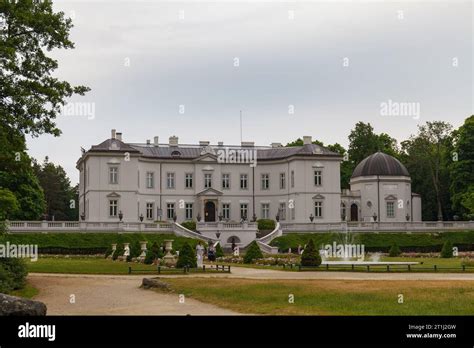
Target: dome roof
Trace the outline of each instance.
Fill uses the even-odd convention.
[[[355,169],[353,173],[351,178],[363,176],[372,176],[376,175],[383,176],[410,176],[408,171],[404,165],[399,161],[395,158],[382,152],[378,152],[371,155],[360,162]]]

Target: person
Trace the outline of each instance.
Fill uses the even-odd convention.
[[[214,245],[211,244],[209,247],[208,252],[208,260],[212,262],[214,262],[216,259],[216,250],[214,246]]]

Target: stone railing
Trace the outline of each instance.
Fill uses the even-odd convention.
[[[205,231],[209,230],[214,231],[214,230],[227,231],[239,231],[246,230],[255,232],[257,229],[257,224],[253,222],[234,223],[224,222],[197,222],[196,229],[201,232],[201,231]]]
[[[268,253],[271,254],[277,254],[278,252],[278,247],[273,247],[268,244],[274,239],[282,235],[283,233],[279,222],[277,222],[275,228],[272,232],[265,236],[256,240],[258,245],[262,252]]]
[[[469,230],[474,230],[474,221],[440,221],[438,222],[357,222],[325,223],[281,223],[281,227],[284,233],[291,233],[298,232],[307,233],[320,232],[339,231],[366,232],[383,232],[400,231],[415,232],[438,231]]]
[[[156,223],[134,222],[104,222],[82,221],[77,222],[73,221],[7,221],[7,230],[11,233],[45,232],[156,232],[161,232],[166,233],[173,232],[173,225],[170,223]]]

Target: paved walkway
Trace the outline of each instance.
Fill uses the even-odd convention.
[[[29,274],[28,279],[31,284],[39,289],[41,293],[33,299],[46,303],[48,310],[47,315],[189,315],[233,315],[238,313],[209,304],[204,303],[186,297],[183,304],[179,302],[179,294],[173,293],[168,294],[139,288],[143,276],[78,275],[54,274]],[[75,303],[70,303],[70,295],[75,295]]]

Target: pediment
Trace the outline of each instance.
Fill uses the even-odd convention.
[[[120,194],[116,193],[117,192],[113,192],[107,195],[108,198],[117,198],[121,197]]]
[[[314,200],[322,200],[326,198],[324,196],[320,194],[317,194],[311,198]]]
[[[217,190],[212,188],[208,188],[196,194],[199,196],[219,196],[223,194],[223,192]]]
[[[385,197],[385,200],[397,200],[397,197],[393,195],[387,195],[389,196]]]
[[[209,153],[203,153],[205,154],[200,154],[202,155],[197,158],[193,160],[196,162],[209,162],[216,163],[217,161],[217,157],[215,154]]]

